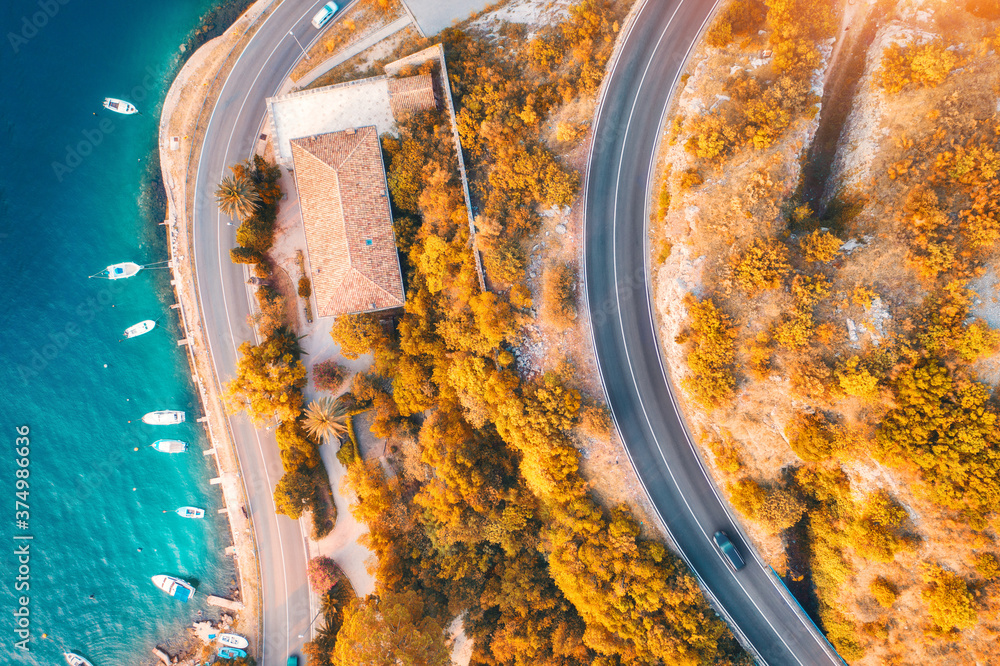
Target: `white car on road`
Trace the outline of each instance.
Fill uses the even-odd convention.
[[[312,20],[313,28],[320,29],[328,23],[339,9],[338,5],[334,2],[327,2],[314,16]]]

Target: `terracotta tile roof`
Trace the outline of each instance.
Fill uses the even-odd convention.
[[[394,118],[398,120],[407,115],[417,111],[436,108],[437,104],[433,86],[433,80],[431,74],[422,74],[413,76],[400,78],[389,78],[387,82],[391,109]]]
[[[380,310],[402,306],[405,298],[393,229],[384,169],[376,127],[370,126],[291,140],[291,149],[309,258],[311,277],[319,317]]]

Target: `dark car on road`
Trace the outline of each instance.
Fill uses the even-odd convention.
[[[726,558],[732,568],[736,571],[740,570],[745,566],[745,562],[726,533],[722,531],[717,531],[714,535],[714,542]]]

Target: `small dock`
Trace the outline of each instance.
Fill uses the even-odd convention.
[[[152,651],[160,660],[164,664],[170,666],[172,662],[170,656],[163,651],[157,648],[153,648]]]
[[[230,600],[228,599],[209,595],[206,602],[210,605],[219,607],[234,611],[241,611],[244,607],[242,602]]]

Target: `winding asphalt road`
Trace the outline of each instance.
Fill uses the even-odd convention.
[[[774,666],[797,665],[819,666],[843,663],[770,569],[749,546],[707,474],[688,433],[662,363],[649,289],[646,223],[649,185],[665,111],[688,54],[715,5],[703,0],[648,0],[633,24],[605,88],[598,111],[586,182],[586,294],[593,322],[593,336],[603,382],[615,420],[634,467],[672,539],[732,627],[762,662]],[[739,573],[730,569],[711,539],[719,529],[727,531],[748,563]]]
[[[252,155],[266,110],[265,99],[274,95],[303,52],[318,34],[309,21],[326,0],[284,0],[257,30],[224,83],[207,127],[198,165],[193,218],[195,261],[202,314],[217,375],[222,383],[236,376],[237,346],[244,341],[257,339],[247,320],[252,296],[245,282],[243,267],[230,262],[229,249],[235,246],[235,225],[219,212],[214,200],[214,189],[230,165]],[[255,429],[245,416],[229,418],[244,477],[258,546],[262,583],[263,617],[263,650],[257,661],[262,666],[284,666],[289,655],[301,655],[302,644],[309,639],[314,617],[310,609],[306,567],[305,535],[298,522],[276,515],[271,492],[283,473],[273,431]]]
[[[795,607],[795,603],[766,566],[746,546],[704,470],[685,429],[659,358],[659,350],[647,287],[645,233],[647,185],[664,109],[688,53],[713,5],[702,0],[649,0],[636,20],[608,82],[596,122],[587,186],[587,235],[586,264],[587,296],[594,323],[594,341],[611,407],[636,469],[675,542],[734,627],[765,664],[841,664],[825,640]],[[251,296],[244,282],[243,269],[228,260],[237,227],[228,225],[213,201],[213,189],[229,165],[250,155],[260,131],[267,97],[273,95],[302,53],[298,41],[307,47],[316,34],[308,20],[325,1],[284,0],[258,29],[224,84],[209,122],[199,162],[194,204],[195,256],[202,312],[218,377],[224,382],[235,375],[238,344],[255,336],[247,321]],[[264,624],[263,666],[283,664],[289,654],[300,654],[311,625],[303,532],[297,523],[275,515],[271,491],[283,472],[272,433],[255,429],[243,416],[230,419],[245,479],[258,542],[263,588]],[[748,560],[748,567],[734,575],[711,544],[711,534],[719,528],[729,531]]]

